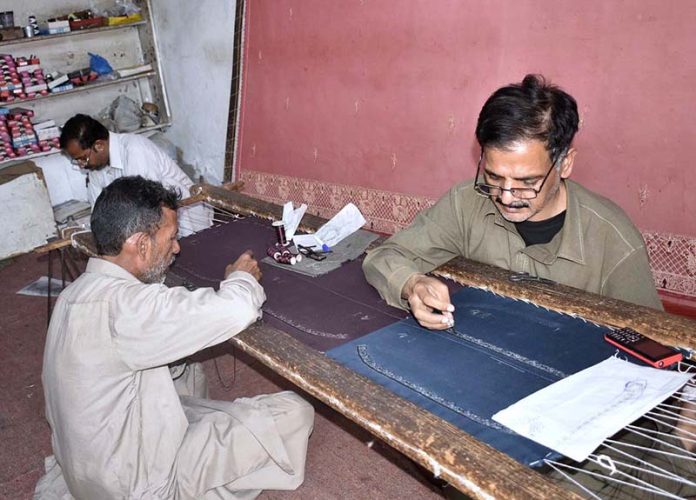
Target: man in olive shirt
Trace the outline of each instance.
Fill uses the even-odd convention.
[[[420,325],[432,329],[445,329],[454,325],[452,306],[446,285],[427,273],[457,256],[548,279],[587,291],[645,306],[662,309],[654,284],[643,239],[624,212],[615,203],[567,179],[572,172],[576,151],[572,146],[579,120],[575,98],[536,75],[527,75],[521,83],[500,88],[490,96],[480,112],[476,129],[481,154],[475,179],[454,186],[432,207],[420,213],[410,227],[394,235],[367,256],[363,265],[366,278],[390,305],[410,309]],[[694,436],[693,421],[680,420],[673,432],[685,449],[695,451],[696,445],[686,436]],[[625,493],[612,482],[594,481],[590,476],[574,479],[608,496]],[[643,459],[653,461],[660,456],[651,453]],[[656,479],[649,475],[645,480],[652,483]],[[646,450],[655,445],[648,440]],[[687,403],[690,412],[694,403]]]
[[[394,235],[366,257],[363,267],[367,279],[388,303],[397,307],[408,307],[422,326],[432,329],[444,329],[453,325],[453,308],[445,283],[425,274],[455,257],[459,256],[518,272],[524,272],[591,292],[658,309],[662,308],[654,284],[643,239],[624,212],[614,203],[569,180],[577,151],[571,146],[579,121],[575,99],[559,88],[549,84],[540,75],[527,75],[521,83],[500,88],[486,102],[480,113],[476,129],[481,154],[475,179],[455,186],[432,207],[418,215],[410,227]]]

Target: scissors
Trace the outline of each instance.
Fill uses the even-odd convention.
[[[319,261],[323,261],[326,257],[325,253],[329,253],[332,251],[322,252],[318,252],[312,249],[315,247],[311,247],[300,245],[296,245],[300,253],[314,260]]]
[[[509,281],[516,282],[534,282],[552,285],[556,284],[556,282],[552,280],[535,276],[533,276],[526,272],[513,272],[508,277]]]

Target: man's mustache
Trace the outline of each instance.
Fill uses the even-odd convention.
[[[504,204],[500,198],[496,198],[496,202],[503,206],[514,209],[527,208],[530,206],[529,203],[521,201],[516,201],[509,204]]]

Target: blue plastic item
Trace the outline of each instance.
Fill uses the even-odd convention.
[[[98,54],[88,53],[90,57],[90,69],[100,75],[107,75],[113,73],[113,69],[107,60]]]

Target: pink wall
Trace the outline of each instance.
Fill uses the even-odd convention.
[[[477,149],[473,132],[478,111],[489,94],[499,86],[521,79],[526,72],[541,72],[577,97],[583,125],[575,143],[579,151],[573,178],[618,202],[642,229],[696,236],[696,168],[688,163],[696,120],[696,35],[696,3],[692,0],[487,0],[344,0],[249,0],[245,86],[238,171],[257,171],[432,197],[440,196],[451,184],[474,175]]]

